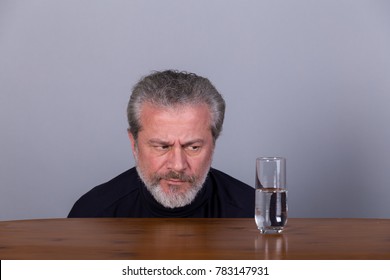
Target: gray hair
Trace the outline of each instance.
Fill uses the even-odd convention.
[[[225,102],[223,98],[208,79],[197,75],[193,73],[184,72],[180,72],[172,70],[166,70],[168,71],[156,72],[142,78],[134,87],[127,108],[127,114],[129,126],[129,130],[137,141],[139,131],[141,128],[140,118],[141,108],[144,103],[149,103],[161,107],[167,107],[188,105],[207,104],[209,108],[212,118],[211,127],[210,129],[215,143],[222,130],[225,110]]]

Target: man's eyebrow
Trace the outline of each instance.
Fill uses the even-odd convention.
[[[171,142],[160,139],[153,138],[148,140],[148,144],[152,145],[156,145],[169,146],[173,144]],[[203,139],[196,139],[192,140],[189,140],[189,141],[182,144],[180,145],[184,147],[190,146],[195,144],[197,145],[201,145],[205,142],[204,141]]]
[[[203,139],[194,139],[182,144],[182,146],[190,146],[195,144],[197,145],[201,145],[205,142],[204,141]]]
[[[148,142],[148,144],[155,145],[160,145],[167,146],[171,145],[171,143],[167,141],[159,139],[151,138],[153,139],[149,139]]]

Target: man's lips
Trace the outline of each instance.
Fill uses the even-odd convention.
[[[186,181],[185,181],[177,179],[163,179],[170,184],[178,185],[181,184],[188,182]]]

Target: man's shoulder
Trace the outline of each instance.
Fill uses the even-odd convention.
[[[102,184],[97,186],[90,190],[87,194],[93,194],[98,196],[103,195],[110,195],[114,197],[120,197],[127,194],[137,188],[139,184],[135,184],[140,180],[137,173],[136,168],[131,168],[110,180]]]
[[[139,178],[135,168],[131,168],[112,179],[102,184],[95,187],[83,195],[77,200],[69,214],[69,217],[86,216],[104,216],[104,211],[113,207],[117,203],[134,193],[139,191]]]
[[[253,217],[254,213],[255,190],[251,187],[243,182],[221,171],[214,169],[210,169],[210,178],[212,182],[215,194],[218,198],[219,204],[224,217],[233,217],[242,218]]]
[[[254,193],[254,189],[245,183],[221,171],[214,168],[210,168],[210,173],[214,180],[219,184],[221,184],[229,188],[230,186],[233,187],[237,188],[241,191],[252,193],[253,191]]]

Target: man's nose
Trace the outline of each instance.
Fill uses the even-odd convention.
[[[167,165],[168,169],[170,169],[178,172],[180,171],[184,171],[187,167],[187,157],[182,147],[173,147],[169,153],[169,156]]]

